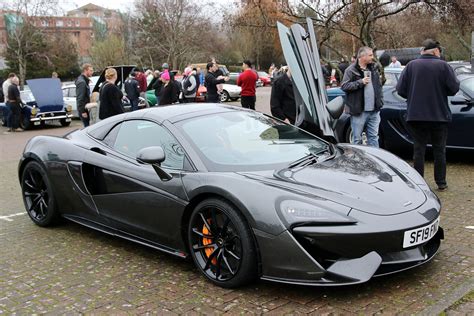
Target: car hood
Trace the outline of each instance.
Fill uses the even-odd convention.
[[[315,125],[324,136],[336,139],[332,127],[332,119],[328,110],[327,105],[328,100],[325,85],[325,80],[321,68],[321,64],[312,20],[307,18],[308,32],[300,25],[294,24],[289,28],[280,23],[277,23],[280,40],[284,56],[290,70],[294,88],[296,105],[298,110],[298,114],[296,125],[300,125],[302,121],[306,121]]]
[[[132,65],[122,65],[120,66],[111,66],[111,68],[114,68],[117,72],[117,79],[115,83],[119,88],[120,89],[122,89],[122,85],[125,80],[129,75],[136,66]],[[101,86],[105,80],[105,73],[106,69],[104,69],[98,78],[96,83],[95,84],[93,89],[92,92],[98,92]]]
[[[388,162],[361,149],[353,147],[345,147],[342,154],[337,154],[335,158],[302,168],[284,169],[276,171],[263,171],[243,173],[248,177],[294,193],[317,198],[322,198],[371,214],[385,216],[407,212],[417,208],[425,202],[427,198],[424,192],[413,180],[408,178],[404,172]]]
[[[42,78],[38,79],[31,79],[26,81],[31,92],[36,102],[36,104],[39,108],[46,107],[61,107],[61,110],[64,106],[64,103],[60,80],[56,78]]]

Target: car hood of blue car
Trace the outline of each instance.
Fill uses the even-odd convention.
[[[42,78],[40,79],[31,79],[26,81],[33,95],[37,105],[39,108],[50,107],[54,107],[56,111],[63,109],[64,103],[60,80],[56,78]]]

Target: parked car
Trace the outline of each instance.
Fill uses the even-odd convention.
[[[231,73],[233,72],[229,73],[229,81],[226,83],[231,84],[237,85],[237,80],[240,74],[240,73],[235,72]],[[263,83],[260,78],[258,78],[256,83],[256,87],[262,87],[263,85]]]
[[[241,87],[233,84],[231,84],[226,83],[222,85],[223,89],[221,93],[220,94],[220,100],[221,102],[234,101],[238,100],[241,96]]]
[[[271,85],[271,79],[269,74],[263,71],[258,71],[257,73],[259,78],[262,82],[262,86]]]
[[[56,78],[43,78],[39,79],[33,79],[27,80],[28,89],[20,92],[20,97],[25,104],[21,107],[20,116],[20,127],[25,130],[35,126],[43,125],[47,122],[58,122],[63,126],[69,126],[72,118],[72,107],[69,105],[65,105],[62,93],[60,80]],[[7,117],[4,117],[6,103],[0,103],[0,119],[5,126]]]
[[[406,100],[397,94],[395,87],[402,71],[400,68],[385,68],[387,80],[383,88],[384,106],[381,110],[381,121],[379,131],[379,142],[382,147],[389,150],[398,151],[411,149],[413,144],[413,139],[409,131],[405,120],[406,112]],[[452,114],[452,121],[448,126],[448,130],[447,149],[474,149],[474,138],[467,136],[473,134],[474,130],[474,74],[462,71],[457,74],[457,79],[461,81],[460,90],[456,96],[448,97],[450,107]],[[340,142],[350,142],[352,135],[352,131],[350,125],[350,116],[344,113],[340,118],[337,124],[336,131]],[[341,95],[345,95],[343,91],[339,88],[332,88],[328,90],[328,99]]]

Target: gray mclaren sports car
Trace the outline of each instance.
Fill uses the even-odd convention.
[[[295,25],[290,30],[280,25],[280,30],[292,51],[285,50],[287,60],[293,58],[292,74],[306,84],[297,87],[302,109],[302,117],[319,128],[320,137],[261,113],[236,107],[213,104],[187,104],[146,109],[111,117],[92,126],[58,137],[36,136],[28,142],[19,164],[19,175],[25,207],[33,222],[43,227],[53,224],[61,217],[103,232],[124,238],[182,258],[190,257],[203,275],[212,282],[222,287],[236,287],[251,282],[257,278],[286,283],[329,286],[362,283],[374,277],[401,271],[426,263],[436,254],[444,234],[440,226],[440,201],[414,169],[397,157],[384,150],[346,144],[340,145],[330,142],[332,121],[340,112],[341,104],[326,104],[317,78],[322,78],[315,67],[307,71],[297,66],[311,55],[303,56],[297,46],[304,47],[306,53],[315,54],[314,46],[306,44],[315,34],[303,37],[304,29]]]

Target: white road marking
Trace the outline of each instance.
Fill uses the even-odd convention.
[[[12,217],[21,216],[21,215],[25,215],[28,214],[24,212],[22,213],[18,213],[5,216],[0,216],[0,220],[4,220],[10,222],[11,222],[14,220],[10,218]]]
[[[474,230],[474,226],[466,226],[465,228],[469,229]]]

